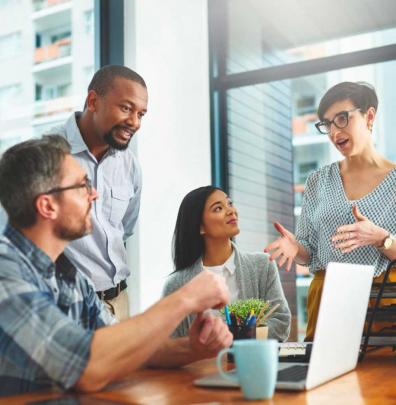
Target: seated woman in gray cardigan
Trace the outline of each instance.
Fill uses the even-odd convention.
[[[268,321],[269,337],[283,341],[287,339],[290,331],[291,314],[283,292],[275,262],[270,262],[266,253],[247,253],[239,251],[238,247],[230,240],[240,232],[238,225],[238,214],[230,199],[221,189],[211,186],[206,186],[194,190],[186,195],[180,206],[173,238],[173,256],[175,271],[168,277],[164,290],[164,295],[168,295],[182,286],[204,269],[208,270],[221,275],[225,278],[231,295],[231,302],[239,299],[258,298],[271,301],[272,306],[279,303],[279,307]],[[191,316],[182,321],[173,334],[176,338],[187,335],[193,320]]]

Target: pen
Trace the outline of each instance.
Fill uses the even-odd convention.
[[[225,313],[226,321],[227,325],[231,325],[231,321],[230,316],[228,305],[225,305],[224,309]]]
[[[254,310],[252,309],[251,308],[250,314],[247,315],[244,321],[244,325],[247,326],[248,326],[248,325],[250,321],[250,320],[254,314]]]
[[[264,315],[260,321],[263,322],[280,306],[280,304],[278,303],[268,311],[267,314]]]
[[[258,322],[263,315],[266,308],[266,306],[263,306],[259,313],[257,317],[257,320]]]
[[[247,325],[248,327],[255,326],[256,324],[256,316],[254,315],[252,315],[249,320]]]
[[[231,323],[232,327],[237,327],[238,323],[237,324],[237,319],[234,313],[232,311],[230,314]]]

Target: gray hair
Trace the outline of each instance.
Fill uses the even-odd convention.
[[[56,134],[43,136],[41,139],[34,139],[17,144],[6,150],[0,160],[0,202],[8,215],[9,221],[15,228],[27,228],[33,225],[36,221],[36,214],[35,201],[38,196],[43,193],[58,185],[62,175],[61,168],[64,159],[66,155],[70,154],[70,147],[68,143],[62,136]]]

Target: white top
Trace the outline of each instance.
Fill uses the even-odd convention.
[[[225,280],[227,285],[230,292],[230,298],[231,302],[237,301],[239,294],[235,269],[236,269],[235,260],[235,252],[234,249],[230,257],[226,261],[226,262],[221,265],[213,266],[205,266],[202,264],[203,269],[213,272],[215,274],[222,276]]]

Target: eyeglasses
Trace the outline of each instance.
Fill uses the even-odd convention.
[[[350,113],[361,109],[359,108],[355,108],[350,110],[342,111],[336,114],[333,120],[324,120],[316,123],[315,126],[320,133],[323,134],[330,134],[331,130],[331,124],[334,124],[337,128],[341,129],[346,128],[349,122],[349,115]]]
[[[59,187],[53,188],[45,192],[39,194],[52,194],[62,192],[68,190],[83,188],[86,188],[88,194],[91,195],[93,190],[92,183],[90,179],[86,178],[83,183],[73,185],[65,187]]]

